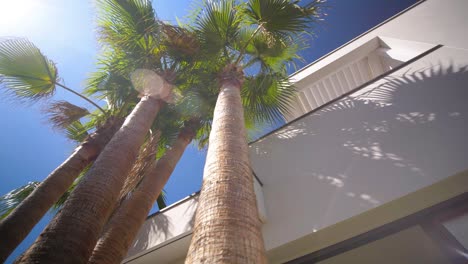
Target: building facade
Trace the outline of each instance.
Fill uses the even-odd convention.
[[[267,254],[271,263],[466,263],[468,258],[468,119],[468,15],[468,0],[425,0],[418,3],[290,76],[299,91],[293,105],[286,115],[287,124],[250,144],[251,163],[256,176],[255,185]],[[195,194],[149,217],[140,232],[124,263],[138,264],[149,263],[183,263],[189,244],[198,195]]]

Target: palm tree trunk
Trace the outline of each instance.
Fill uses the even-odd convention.
[[[129,172],[147,133],[163,102],[145,95],[126,119],[123,125],[103,150],[84,178],[73,192],[58,215],[53,219],[35,242],[17,262],[24,263],[87,263],[101,231],[110,216],[126,177]]]
[[[123,201],[121,205],[116,210],[108,223],[97,244],[90,259],[89,263],[94,264],[111,264],[120,263],[125,257],[141,226],[144,222],[155,201],[160,194],[163,188],[188,145],[191,141],[194,135],[193,133],[181,133],[178,137],[171,149],[167,151],[163,157],[152,167],[133,192],[130,197]]]
[[[249,163],[248,150],[242,105],[240,96],[241,82],[235,79],[223,79],[221,88],[215,108],[212,129],[210,135],[208,152],[204,172],[203,184],[199,200],[191,243],[185,263],[267,263],[264,247],[253,184],[253,177]]]
[[[94,161],[104,147],[109,141],[121,125],[120,121],[114,118],[109,118],[103,126],[99,128],[92,134],[78,147],[75,150],[70,157],[66,160],[57,168],[10,214],[0,223],[0,263],[3,263],[11,253],[23,240],[37,223],[56,201],[63,195],[85,167]]]

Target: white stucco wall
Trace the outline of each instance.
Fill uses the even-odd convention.
[[[468,146],[468,72],[459,68],[468,65],[468,50],[444,47],[390,75],[400,81],[381,80],[342,100],[295,122],[250,146],[253,168],[264,184],[263,190],[268,218],[263,230],[266,246],[268,250],[326,227],[434,183],[467,168]],[[414,77],[402,80],[404,72]],[[425,75],[411,74],[424,69]]]
[[[467,168],[468,144],[466,137],[468,130],[468,74],[457,73],[435,78],[429,78],[399,87],[392,95],[395,99],[390,105],[376,109],[372,104],[368,104],[350,97],[296,122],[250,146],[253,168],[262,182],[268,218],[263,230],[266,246],[269,250],[295,239],[353,216],[435,182]],[[341,48],[292,76],[298,87],[305,86],[311,81],[318,79],[326,67],[376,37],[387,37],[431,44],[441,44],[445,47],[391,75],[397,77],[408,70],[413,71],[430,68],[436,65],[468,65],[468,35],[466,31],[468,24],[468,0],[428,0]],[[376,88],[382,81],[368,87]]]

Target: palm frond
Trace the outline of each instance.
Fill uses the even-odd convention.
[[[161,109],[157,116],[152,125],[152,129],[157,130],[160,132],[157,154],[157,158],[159,159],[173,143],[177,138],[177,136],[183,124],[184,117],[177,111],[174,105],[167,105]]]
[[[130,79],[130,73],[135,67],[130,60],[126,57],[124,53],[117,51],[105,50],[98,61],[98,70],[92,73],[87,80],[84,93],[91,96],[94,96],[107,102],[108,108],[112,114],[122,113],[124,116],[137,103],[138,92],[133,89]]]
[[[150,1],[144,0],[130,0],[126,1],[116,0],[98,0],[96,3],[98,16],[97,21],[100,32],[101,33],[100,40],[112,45],[120,45],[132,48],[132,45],[136,45],[138,40],[144,36],[149,36],[153,33],[158,31],[158,25],[156,22],[156,17]],[[133,37],[137,37],[137,39],[130,39]]]
[[[165,209],[163,208],[167,207],[167,201],[166,196],[167,198],[167,192],[163,189],[160,195],[158,196],[157,201],[156,200],[159,210]]]
[[[299,35],[294,38],[294,42],[292,39],[279,39],[270,37],[270,35],[264,32],[255,35],[247,46],[245,51],[247,55],[245,60],[245,67],[247,72],[249,72],[249,68],[256,68],[261,71],[265,72],[266,71],[281,73],[282,72],[286,72],[288,66],[294,66],[295,60],[302,60],[297,51],[303,50],[306,46],[305,41],[306,40]],[[246,31],[247,34],[242,34],[245,38],[240,40],[240,44],[244,42],[250,32]]]
[[[273,124],[279,120],[283,120],[283,115],[289,113],[289,109],[292,99],[295,94],[295,89],[286,77],[274,74],[262,74],[252,77],[247,77],[246,79],[241,93],[246,116],[246,120],[251,119],[258,124],[265,122]]]
[[[124,199],[127,195],[131,193],[140,182],[141,180],[153,165],[155,164],[158,145],[160,134],[160,132],[155,132],[154,134],[149,136],[149,137],[145,143],[140,149],[137,159],[134,164],[125,182],[124,186],[121,191],[120,195],[120,199]]]
[[[325,0],[314,0],[305,5],[301,6],[298,1],[282,0],[248,0],[247,7],[243,10],[244,14],[248,17],[251,24],[260,25],[267,31],[274,35],[282,38],[304,32],[312,26],[312,23],[320,19],[321,13],[321,7]]]
[[[78,143],[82,143],[87,137],[89,135],[88,130],[79,120],[77,120],[66,127],[66,137],[71,140],[75,141]]]
[[[98,16],[98,24],[100,36],[99,40],[105,45],[109,46],[116,50],[124,51],[127,55],[133,57],[134,61],[139,63],[141,67],[146,66],[153,65],[160,62],[156,55],[160,53],[160,28],[150,1],[146,0],[130,0],[126,1],[116,0],[97,0]]]
[[[197,39],[194,33],[186,29],[179,27],[162,23],[161,24],[161,29],[165,36],[164,43],[171,57],[178,58],[182,56],[187,57],[193,56],[197,54],[199,50],[199,44]]]
[[[6,194],[0,197],[0,221],[6,217],[23,201],[39,186],[40,182],[30,182],[25,185],[13,190]]]
[[[57,69],[54,63],[43,55],[39,49],[32,43],[26,39],[14,38],[1,41],[0,44],[0,84],[13,96],[21,100],[35,101],[39,99],[46,98],[50,96],[54,93],[58,76]]]
[[[239,31],[240,27],[241,18],[236,9],[235,0],[222,0],[220,1],[203,1],[203,7],[199,10],[194,27],[200,41],[200,45],[204,48],[202,50],[211,53],[224,52],[227,57],[227,49],[229,45],[236,37]]]
[[[193,118],[206,119],[212,117],[215,103],[216,103],[217,93],[212,92],[208,89],[204,89],[201,87],[194,85],[191,90],[186,91],[182,94],[181,98],[175,106],[175,111],[184,117],[189,118]]]
[[[47,117],[49,122],[53,125],[54,128],[61,129],[65,129],[76,121],[77,121],[89,114],[90,114],[88,110],[84,108],[75,105],[66,101],[55,101],[50,103],[44,111]]]

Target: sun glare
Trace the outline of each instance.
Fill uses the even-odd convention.
[[[0,32],[7,32],[16,27],[25,25],[31,22],[35,18],[37,13],[40,12],[42,0],[0,0]]]

